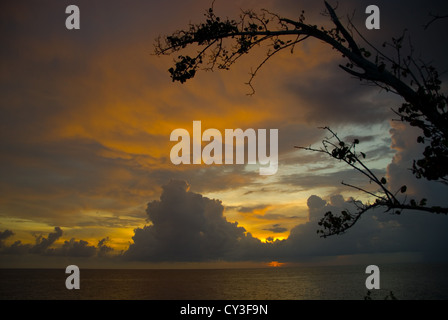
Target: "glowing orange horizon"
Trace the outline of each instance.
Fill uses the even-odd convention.
[[[285,265],[286,264],[278,261],[272,261],[267,264],[270,267],[281,267]]]

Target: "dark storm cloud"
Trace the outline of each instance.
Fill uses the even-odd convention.
[[[133,238],[134,242],[123,256],[130,260],[150,261],[154,262],[165,261],[192,261],[231,260],[246,261],[251,260],[264,261],[274,259],[285,261],[303,261],[309,258],[345,255],[410,252],[418,253],[428,258],[445,258],[439,254],[448,250],[448,237],[444,231],[448,226],[448,218],[411,212],[398,216],[392,216],[379,210],[365,214],[354,227],[345,234],[323,239],[316,232],[319,227],[317,223],[327,211],[331,211],[336,214],[343,210],[357,210],[352,199],[345,199],[340,195],[333,196],[327,201],[315,195],[308,197],[309,219],[307,223],[298,225],[291,230],[289,237],[285,240],[273,240],[263,243],[249,234],[245,234],[245,230],[236,223],[230,223],[222,216],[223,208],[220,201],[209,199],[188,190],[188,184],[181,181],[172,181],[164,187],[160,200],[149,203],[147,211],[151,225],[136,229]],[[275,224],[265,229],[275,233],[284,231],[280,224]]]
[[[329,256],[381,252],[385,249],[394,251],[391,246],[382,247],[384,239],[382,233],[392,232],[398,235],[400,229],[394,224],[380,226],[380,223],[372,216],[365,215],[357,226],[343,235],[324,239],[319,236],[316,231],[320,228],[317,223],[322,218],[326,212],[331,211],[336,214],[343,210],[355,210],[354,204],[349,201],[345,201],[343,197],[339,195],[334,195],[328,202],[317,196],[312,196],[308,199],[309,217],[309,222],[297,226],[292,229],[289,236],[282,249],[282,253],[290,259],[297,259],[315,256]],[[380,242],[374,243],[377,238]]]
[[[401,215],[391,215],[380,210],[364,214],[357,224],[345,234],[324,239],[317,234],[318,222],[326,212],[331,211],[336,214],[343,210],[356,210],[353,199],[345,199],[340,195],[334,195],[327,201],[316,195],[310,196],[307,202],[309,213],[308,222],[298,225],[291,229],[289,237],[284,240],[275,240],[271,238],[265,243],[254,237],[236,222],[228,222],[223,215],[224,208],[219,200],[210,199],[188,190],[188,183],[181,181],[172,181],[164,187],[160,200],[153,201],[148,204],[147,213],[151,224],[142,228],[136,228],[132,243],[122,256],[126,260],[133,260],[153,262],[198,261],[269,261],[274,259],[282,261],[305,261],[312,258],[345,255],[391,253],[417,253],[425,259],[438,259],[443,261],[447,258],[444,253],[448,251],[448,237],[445,231],[448,227],[448,219],[444,216],[413,212],[405,212]],[[37,236],[35,245],[22,244],[19,240],[8,246],[3,243],[0,253],[5,254],[35,254],[51,256],[90,257],[107,257],[114,250],[107,245],[108,238],[101,239],[96,247],[83,240],[70,239],[58,247],[52,248],[53,243],[62,236],[62,230],[57,227],[47,237]],[[274,224],[264,229],[276,233],[286,231],[280,224]],[[6,230],[0,233],[3,240],[13,237],[12,231]]]
[[[233,259],[236,255],[240,255],[247,250],[248,246],[260,244],[259,240],[253,238],[249,234],[245,234],[245,229],[236,223],[228,222],[223,215],[224,208],[220,201],[210,199],[199,194],[189,191],[189,185],[183,181],[173,180],[164,186],[160,199],[149,203],[147,209],[148,219],[151,225],[136,229],[133,238],[133,242],[125,254],[126,258],[133,260],[158,261],[203,261],[217,259]]]
[[[4,231],[0,231],[0,250],[4,245],[4,241],[8,238],[14,235],[14,233],[10,230],[6,230]]]
[[[369,86],[361,86],[359,80],[353,79],[339,68],[337,62],[332,61],[319,65],[308,72],[302,73],[300,77],[293,75],[285,77],[284,88],[291,94],[297,96],[297,99],[306,102],[302,104],[301,116],[305,118],[308,123],[314,123],[318,125],[324,124],[329,126],[337,124],[371,124],[383,122],[391,117],[390,107],[394,105],[392,97],[388,95],[383,96],[379,95],[380,89]]]
[[[0,241],[4,241],[6,239],[10,237],[15,234],[10,230],[6,230],[4,231],[0,231]]]
[[[4,254],[21,255],[29,253],[29,252],[32,247],[32,245],[28,244],[24,244],[20,241],[22,240],[18,240],[9,246],[3,246],[0,251],[0,253]]]
[[[370,254],[385,253],[417,253],[428,259],[438,259],[442,261],[448,259],[444,253],[448,248],[448,237],[445,231],[448,226],[448,219],[444,217],[415,212],[407,212],[399,216],[392,216],[379,210],[365,214],[346,234],[321,239],[316,232],[319,227],[317,223],[328,210],[336,214],[343,210],[356,210],[350,199],[345,201],[341,196],[334,196],[327,202],[316,196],[311,196],[308,201],[310,221],[304,224],[299,225],[292,229],[287,240],[282,242],[275,250],[278,258],[293,261],[302,261],[308,258],[342,255]]]
[[[30,253],[34,253],[41,254],[47,251],[48,248],[57,240],[62,236],[62,229],[59,227],[55,227],[55,232],[51,233],[50,232],[47,238],[46,238],[41,235],[37,236],[36,239],[36,244],[30,249]]]
[[[100,257],[104,257],[110,254],[113,250],[112,248],[106,245],[108,238],[101,239],[97,246],[90,245],[88,241],[82,240],[77,240],[72,238],[68,241],[64,241],[63,245],[59,248],[52,248],[48,250],[45,254],[55,256],[78,257],[92,257],[96,256]]]
[[[53,256],[76,257],[94,257],[92,256],[104,257],[112,253],[113,249],[106,244],[109,240],[109,238],[104,238],[99,241],[96,247],[88,244],[90,242],[83,240],[77,240],[73,238],[68,241],[66,241],[59,247],[53,247],[56,241],[62,237],[63,233],[62,229],[59,227],[55,227],[54,232],[50,232],[47,237],[40,235],[36,236],[35,245],[24,244],[19,240],[8,246],[3,243],[3,240],[14,235],[14,234],[11,230],[0,231],[0,254],[19,255],[32,254],[36,255]]]
[[[97,249],[98,247],[98,251],[97,253],[99,257],[103,257],[108,255],[113,252],[114,249],[106,244],[109,242],[111,242],[110,241],[109,237],[107,237],[102,239],[98,242]]]
[[[35,235],[35,245],[28,244],[24,244],[19,240],[15,241],[11,246],[2,245],[1,249],[0,253],[7,254],[27,254],[27,253],[43,255],[47,254],[48,252],[52,250],[51,246],[62,236],[63,232],[60,227],[55,227],[54,232],[50,232],[46,238],[42,235]],[[3,234],[11,231],[7,230],[3,232]],[[14,235],[12,233],[10,236]]]
[[[96,247],[89,245],[87,241],[83,240],[76,240],[72,238],[68,241],[64,241],[64,243],[61,248],[51,250],[46,254],[51,255],[58,255],[74,257],[93,257],[96,253]]]

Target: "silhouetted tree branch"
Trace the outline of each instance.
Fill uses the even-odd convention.
[[[375,200],[371,203],[364,204],[359,201],[353,201],[356,207],[356,212],[351,212],[348,210],[343,210],[340,215],[335,215],[331,212],[327,212],[323,218],[318,223],[323,229],[317,231],[324,237],[344,233],[355,224],[364,213],[375,208],[384,208],[386,212],[400,215],[403,210],[415,210],[439,214],[448,214],[448,208],[444,208],[436,206],[426,206],[427,200],[423,199],[418,201],[411,199],[408,203],[406,199],[401,201],[397,197],[398,194],[405,194],[408,188],[404,185],[394,191],[389,189],[386,177],[379,177],[365,164],[366,154],[355,149],[359,142],[357,138],[352,142],[345,142],[340,139],[337,134],[327,127],[323,128],[332,134],[322,141],[322,147],[318,149],[310,147],[295,147],[297,148],[315,152],[323,153],[335,159],[343,162],[367,178],[369,182],[377,187],[377,191],[372,192],[357,186],[342,182],[343,185],[350,187],[369,195]]]
[[[431,24],[432,24],[436,21],[440,19],[443,19],[448,18],[448,14],[442,15],[438,15],[430,14],[430,15],[432,18],[429,22],[425,24],[424,28],[425,30],[429,28]]]
[[[349,28],[343,26],[334,9],[325,1],[326,14],[333,23],[332,29],[305,23],[304,10],[295,20],[282,17],[265,9],[258,13],[251,10],[242,11],[238,20],[223,19],[216,15],[212,6],[205,14],[205,22],[198,24],[191,24],[184,30],[179,30],[168,36],[157,38],[154,51],[158,55],[170,55],[183,50],[187,47],[199,47],[194,55],[178,55],[175,65],[169,69],[172,80],[183,83],[195,76],[198,70],[228,69],[242,57],[257,46],[266,45],[266,56],[251,73],[248,83],[254,95],[253,80],[265,63],[278,52],[288,49],[293,53],[294,47],[301,42],[311,38],[319,39],[341,54],[347,62],[339,68],[361,80],[400,95],[405,101],[398,110],[393,110],[400,120],[421,129],[422,133],[416,141],[426,145],[422,159],[414,161],[412,171],[416,177],[448,184],[448,121],[447,98],[441,91],[441,83],[437,69],[413,57],[413,46],[408,54],[403,54],[403,45],[406,33],[383,44],[383,48],[392,49],[396,55],[388,55],[365,39],[349,19]],[[354,150],[355,143],[347,145],[334,135],[339,144],[333,144],[328,140],[324,141],[324,149],[303,148],[307,150],[323,152],[343,161],[364,175],[380,187],[380,194],[369,194],[377,198],[373,204],[359,206],[358,214],[343,213],[340,217],[329,215],[322,225],[332,230],[327,234],[337,234],[343,232],[354,224],[365,211],[381,206],[385,207],[389,210],[396,209],[398,213],[405,209],[420,210],[439,213],[447,213],[447,209],[427,208],[424,203],[406,204],[400,203],[392,192],[367,167]],[[366,43],[367,48],[362,47],[354,37],[353,31]]]

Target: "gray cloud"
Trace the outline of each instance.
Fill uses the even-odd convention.
[[[26,254],[26,253],[43,255],[47,253],[52,250],[51,246],[62,236],[62,229],[59,227],[55,227],[54,232],[50,232],[47,237],[40,235],[35,236],[35,245],[28,244],[24,244],[19,240],[15,241],[12,245],[8,246],[4,244],[0,246],[1,250],[0,253],[7,254]],[[12,231],[8,230],[3,231],[5,232],[0,232],[3,235],[7,234],[9,238],[15,234]]]
[[[281,225],[279,224],[274,224],[269,228],[265,228],[262,230],[272,231],[270,232],[276,233],[280,233],[284,232],[288,230],[287,228],[281,227]]]
[[[274,240],[270,238],[264,244],[249,234],[245,234],[245,229],[227,221],[222,215],[223,209],[221,201],[209,199],[188,190],[188,184],[181,181],[172,181],[164,187],[160,200],[154,201],[148,204],[147,215],[152,224],[135,230],[134,242],[123,256],[130,260],[153,261],[175,261],[246,260],[268,261],[274,259],[282,261],[304,261],[310,258],[346,255],[411,252],[420,254],[427,258],[447,258],[439,255],[448,249],[448,237],[445,231],[448,226],[448,218],[418,213],[407,213],[400,216],[392,216],[379,210],[365,214],[354,227],[345,234],[323,239],[316,232],[319,227],[317,222],[328,210],[338,214],[341,210],[357,210],[352,199],[345,199],[340,195],[334,195],[327,201],[315,195],[308,197],[309,221],[293,228],[286,240]],[[266,229],[275,233],[285,231],[280,224],[274,224]]]
[[[57,240],[62,236],[62,230],[60,227],[56,227],[54,228],[55,232],[51,233],[50,232],[47,238],[46,238],[41,235],[37,236],[36,239],[36,244],[30,249],[30,253],[42,254],[42,253],[46,252],[49,247]]]
[[[14,235],[14,233],[10,230],[6,230],[4,231],[0,231],[0,241],[3,241],[10,237]]]
[[[347,169],[329,173],[293,174],[282,177],[282,182],[295,187],[299,187],[303,190],[307,190],[318,187],[331,187],[336,188],[339,190],[344,189],[353,190],[340,184],[343,182],[362,187],[365,186],[369,187],[369,181],[365,177],[355,170]],[[385,173],[385,170],[372,169],[371,171],[378,176],[382,177]]]
[[[98,247],[98,249],[97,253],[99,257],[102,257],[107,256],[112,253],[114,249],[106,244],[110,241],[109,237],[107,237],[102,239],[98,242],[97,249]]]
[[[40,235],[36,236],[36,242],[34,245],[28,244],[23,244],[20,239],[8,246],[3,243],[4,240],[14,235],[14,234],[11,230],[0,231],[0,254],[21,255],[30,254],[39,255],[54,256],[77,257],[94,257],[92,256],[104,257],[110,255],[114,249],[106,245],[110,238],[104,238],[99,241],[97,247],[90,245],[86,240],[77,240],[72,237],[69,241],[65,241],[61,247],[51,247],[55,242],[62,237],[63,233],[62,229],[59,227],[55,227],[54,232],[50,232],[47,237]]]
[[[256,214],[253,216],[259,219],[274,220],[297,219],[299,219],[302,217],[298,216],[294,216],[277,213],[266,213],[262,215],[258,214]]]
[[[8,238],[14,235],[14,233],[10,230],[6,230],[4,231],[0,231],[0,249],[4,247],[4,241]]]
[[[106,257],[112,253],[113,249],[105,244],[110,240],[108,238],[104,238],[99,241],[97,246],[90,245],[88,241],[82,240],[77,240],[72,238],[68,241],[64,241],[64,244],[59,248],[54,248],[47,250],[46,254],[56,256],[79,257],[92,257],[96,256],[101,257]]]
[[[245,229],[236,223],[228,222],[223,215],[224,208],[220,201],[207,198],[199,194],[189,191],[189,185],[183,181],[173,180],[164,187],[160,199],[149,203],[147,209],[148,219],[151,225],[136,229],[133,238],[133,242],[125,253],[125,257],[132,260],[159,261],[199,261],[228,258],[232,259],[246,251],[248,246],[260,244],[259,240],[254,238],[249,234],[245,234]]]
[[[448,221],[444,217],[415,213],[399,216],[392,216],[380,211],[366,213],[357,224],[345,234],[321,239],[316,232],[319,227],[316,222],[329,210],[335,213],[348,209],[355,210],[354,206],[349,200],[345,200],[340,196],[333,197],[329,203],[314,195],[308,201],[310,217],[310,221],[295,227],[291,230],[290,235],[286,240],[272,243],[271,257],[283,261],[305,261],[318,258],[345,255],[398,253],[411,253],[419,255],[424,259],[432,259],[445,261],[447,257],[443,254],[448,248],[448,237],[444,231],[448,225]]]
[[[368,86],[362,86],[359,81],[351,78],[342,71],[338,66],[338,62],[332,61],[327,63],[323,63],[298,77],[295,75],[286,76],[284,80],[284,88],[291,94],[296,95],[298,100],[303,101],[301,111],[300,118],[305,118],[308,123],[314,123],[317,125],[353,124],[357,123],[370,125],[374,123],[379,123],[391,118],[390,108],[395,105],[392,101],[393,96],[389,95],[379,95],[379,88]]]
[[[1,249],[0,253],[5,254],[20,255],[29,253],[29,252],[32,247],[32,245],[28,244],[24,244],[20,241],[22,240],[16,240],[12,245],[8,246],[3,246]]]
[[[89,245],[87,241],[83,240],[76,240],[73,238],[68,241],[64,241],[64,245],[60,248],[51,250],[46,254],[53,255],[63,256],[78,257],[93,257],[96,253],[96,247]]]
[[[410,127],[400,123],[395,123],[391,130],[392,142],[392,147],[396,152],[392,162],[388,165],[387,170],[391,190],[397,190],[403,185],[407,185],[407,191],[406,195],[408,198],[414,198],[417,202],[424,198],[428,199],[428,206],[448,206],[447,191],[448,187],[444,184],[424,179],[417,179],[410,170],[414,160],[422,159],[425,145],[416,143],[417,137],[422,134],[419,129]]]
[[[351,198],[345,199],[340,195],[334,195],[327,200],[315,195],[310,196],[307,201],[309,213],[308,222],[298,225],[291,229],[289,237],[284,240],[276,240],[268,238],[266,244],[255,238],[236,222],[228,222],[223,215],[224,208],[219,200],[214,200],[190,191],[187,183],[182,181],[172,181],[164,186],[159,200],[148,203],[147,214],[151,225],[135,229],[134,241],[121,256],[127,261],[167,262],[236,261],[305,261],[309,259],[333,257],[343,255],[395,253],[415,253],[426,259],[436,259],[443,260],[447,258],[444,254],[448,249],[448,236],[446,232],[448,221],[447,217],[416,212],[405,212],[399,216],[389,214],[379,210],[366,213],[353,228],[343,235],[326,238],[320,238],[316,232],[319,227],[317,223],[328,210],[338,214],[341,210],[356,210]],[[62,230],[57,227],[47,237],[37,236],[35,245],[23,244],[19,240],[8,246],[2,244],[1,254],[33,254],[52,256],[81,257],[112,257],[113,249],[106,245],[110,238],[102,238],[95,247],[86,241],[71,239],[56,249],[50,246],[62,236]],[[274,224],[264,229],[275,233],[286,231],[280,224]],[[12,231],[4,230],[0,235],[3,240],[13,237]]]
[[[236,206],[234,207],[230,206],[226,207],[227,209],[236,210],[241,213],[249,213],[254,211],[255,210],[261,210],[266,208],[270,206],[265,204],[259,204],[261,205],[247,206]],[[251,193],[254,191],[248,191]],[[248,193],[247,191],[246,194]]]

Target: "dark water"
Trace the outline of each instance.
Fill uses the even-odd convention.
[[[345,300],[359,300],[364,298],[367,292],[365,281],[368,275],[364,273],[366,266],[335,266],[331,267],[300,267],[294,268],[199,270],[135,270],[131,269],[113,270],[80,269],[80,290],[69,290],[65,288],[66,270],[52,269],[0,269],[0,300],[21,299],[32,300],[36,299],[53,300],[72,299],[167,300],[191,300],[195,299],[208,300]],[[447,264],[410,264],[408,265],[380,265],[381,290],[373,290],[372,297],[376,299],[383,299],[391,290],[397,299],[416,300],[448,299],[448,289]]]

